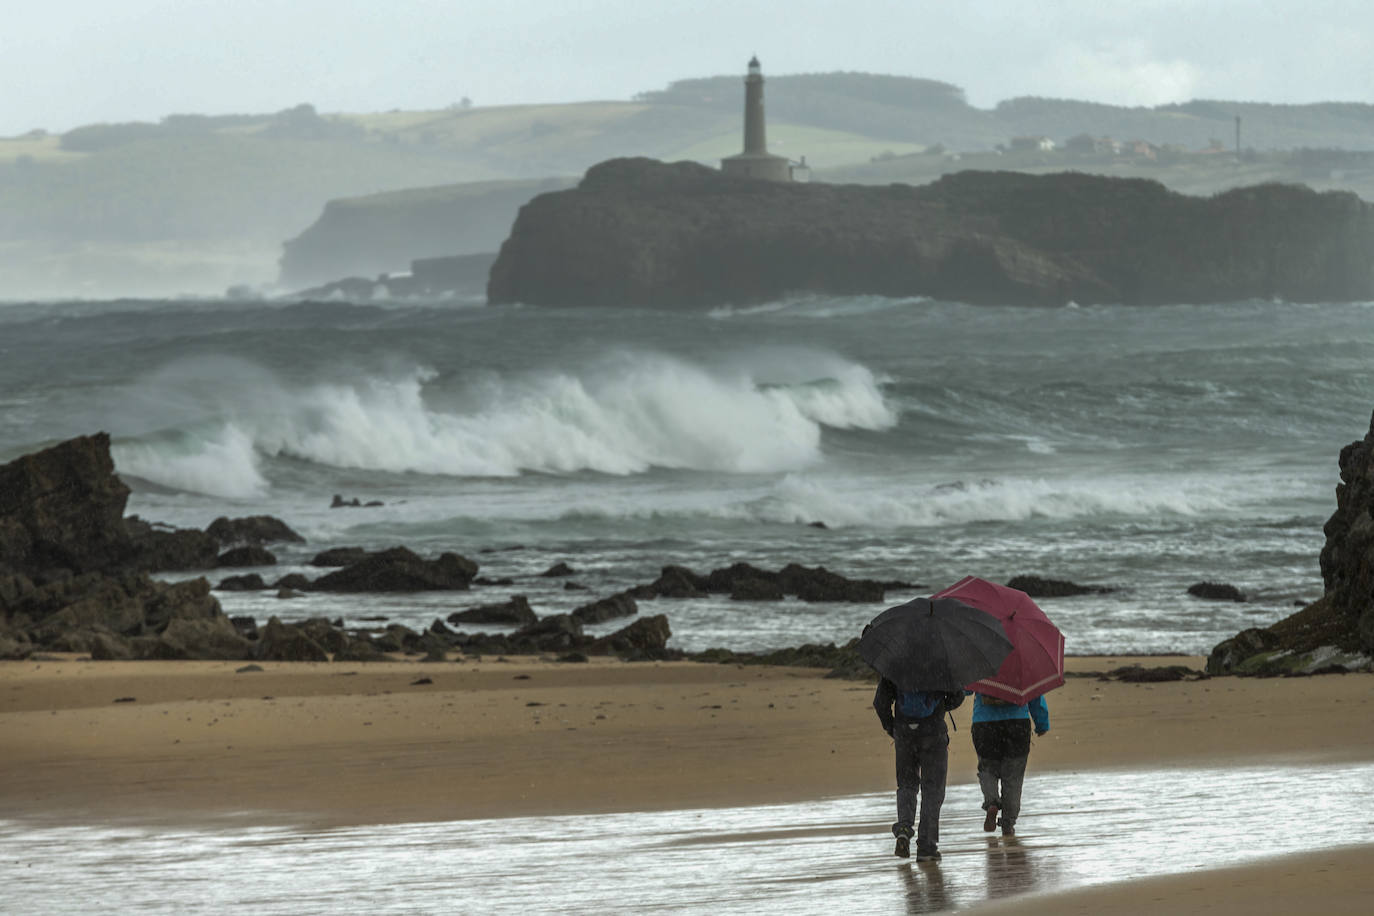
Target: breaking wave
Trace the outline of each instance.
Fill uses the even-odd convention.
[[[492,371],[444,376],[422,366],[354,381],[288,385],[256,366],[233,360],[174,365],[141,384],[139,396],[121,398],[121,403],[156,404],[142,423],[171,423],[119,443],[115,453],[118,469],[158,484],[219,496],[254,496],[267,488],[264,458],[285,457],[341,468],[457,476],[514,476],[523,472],[637,474],[655,467],[738,473],[802,470],[821,462],[821,427],[882,430],[898,422],[873,374],[863,366],[829,355],[762,352],[711,365],[653,353],[613,353],[575,370]]]

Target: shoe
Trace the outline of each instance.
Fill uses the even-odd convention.
[[[999,808],[997,804],[992,804],[987,807],[984,823],[983,821],[983,832],[992,832],[997,824],[997,816],[999,812]]]
[[[1010,825],[1003,825],[1001,829],[1001,835],[1004,837],[1013,837],[1016,835],[1014,827]]]
[[[909,839],[905,836],[897,836],[896,843],[894,851],[894,855],[903,858],[908,858],[910,854]]]
[[[916,860],[919,862],[932,861],[939,862],[942,858],[941,853],[936,848],[922,848],[918,846]]]

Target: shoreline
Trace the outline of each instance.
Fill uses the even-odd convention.
[[[823,670],[675,662],[555,663],[534,658],[460,663],[263,663],[263,671],[238,673],[239,662],[92,662],[73,659],[0,663],[0,807],[9,817],[214,819],[231,815],[318,826],[759,804],[892,791],[891,746],[871,711],[872,684],[825,678]],[[1374,760],[1374,734],[1341,726],[1349,715],[1368,715],[1373,675],[1349,674],[1270,680],[1227,678],[1141,684],[1074,676],[1048,696],[1053,730],[1033,744],[1029,771]],[[970,783],[975,777],[966,706],[955,712],[950,749],[950,783]],[[1107,671],[1124,659],[1201,667],[1201,657],[1076,657],[1067,662],[1071,672]]]
[[[892,750],[871,709],[872,683],[827,679],[822,670],[676,662],[560,664],[537,658],[457,663],[262,663],[262,671],[237,673],[242,662],[93,662],[64,659],[0,663],[0,820],[43,827],[100,823],[214,829],[273,825],[310,833],[334,828],[542,815],[654,811],[792,803],[893,791]],[[1223,678],[1144,684],[1075,676],[1048,696],[1053,729],[1033,744],[1028,773],[1295,765],[1374,761],[1374,733],[1348,723],[1371,721],[1374,673],[1300,678]],[[1167,912],[1232,914],[1313,908],[1328,914],[1362,913],[1374,886],[1374,844],[1317,850],[1236,865],[1161,874],[1124,883],[1056,888],[976,903],[969,912],[1038,914]],[[970,784],[976,777],[965,704],[956,713],[950,749],[950,784]],[[1075,656],[1067,667],[1079,673],[1154,662],[1201,667],[1198,656]],[[884,825],[855,825],[873,831],[882,857],[890,851]],[[1028,807],[1021,824],[1032,837],[1037,813]]]

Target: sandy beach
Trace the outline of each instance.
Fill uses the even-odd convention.
[[[230,662],[93,662],[62,658],[0,664],[0,816],[62,821],[102,819],[184,822],[246,812],[259,821],[326,826],[779,803],[892,789],[891,746],[870,709],[871,685],[825,678],[815,670],[686,663],[557,663],[531,658],[423,664],[405,659],[388,664],[263,664],[258,672]],[[1031,771],[1070,771],[1191,765],[1362,762],[1374,759],[1373,676],[1331,675],[1304,679],[1217,679],[1141,685],[1076,676],[1049,696],[1054,729],[1032,747]],[[1324,887],[1349,880],[1354,891],[1367,885],[1374,846],[1320,855]],[[975,772],[966,708],[955,713],[958,730],[951,740],[950,782],[972,782]],[[1105,671],[1126,664],[1183,664],[1200,670],[1202,658],[1072,658],[1073,672]],[[1275,885],[1309,880],[1310,868],[1261,871]],[[1083,912],[1104,912],[1100,899],[1085,897]],[[1220,913],[1242,897],[1221,894]],[[1221,871],[1193,881],[1224,881]],[[1183,885],[1159,893],[1193,894]]]

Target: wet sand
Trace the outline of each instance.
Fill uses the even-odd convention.
[[[1311,912],[1329,916],[1365,916],[1374,901],[1374,845],[1363,845],[1262,859],[1250,865],[1208,869],[1048,893],[1034,893],[991,902],[965,910],[977,916],[998,916],[1015,913],[1024,916],[1120,916],[1145,913],[1200,914],[1223,916]]]
[[[824,678],[815,670],[672,663],[562,664],[523,658],[509,662],[346,664],[264,664],[261,672],[234,673],[243,663],[30,661],[0,664],[0,806],[11,813],[56,816],[66,811],[118,816],[185,818],[201,812],[254,811],[295,823],[344,824],[758,804],[887,790],[893,786],[891,747],[870,707],[871,685]],[[1033,743],[1031,771],[1256,761],[1283,764],[1374,760],[1374,676],[1332,675],[1305,679],[1222,679],[1142,685],[1074,678],[1049,696],[1053,731]],[[972,781],[976,764],[967,735],[969,709],[957,710],[951,745],[951,782]],[[1145,660],[1074,658],[1070,668],[1094,672]],[[1202,668],[1198,657],[1158,660]]]
[[[667,663],[560,664],[538,660],[373,664],[263,664],[264,671],[235,673],[241,662],[126,663],[67,660],[0,663],[0,817],[57,824],[105,820],[211,824],[228,815],[313,829],[465,819],[764,805],[892,790],[891,744],[870,709],[872,686],[824,678],[815,670]],[[1143,685],[1075,678],[1048,696],[1054,729],[1033,744],[1031,774],[1179,767],[1303,766],[1374,761],[1374,675],[1330,675],[1303,679],[1223,679]],[[956,712],[950,766],[952,784],[974,781],[967,706]],[[1202,658],[1072,658],[1071,671],[1098,671],[1133,663],[1202,665]],[[1369,873],[1337,857],[1324,873],[1333,893]],[[1300,888],[1308,873],[1297,868],[1286,887]],[[1142,885],[1138,880],[1117,894],[1129,902]],[[1161,895],[1193,893],[1165,882]],[[1260,870],[1267,882],[1283,883],[1273,870]],[[1041,905],[1032,897],[1018,899],[1018,907]],[[1063,912],[1057,896],[1044,912]],[[1084,911],[1107,911],[1093,898]],[[1349,855],[1371,860],[1367,846]],[[1110,886],[1081,892],[1114,894]]]

